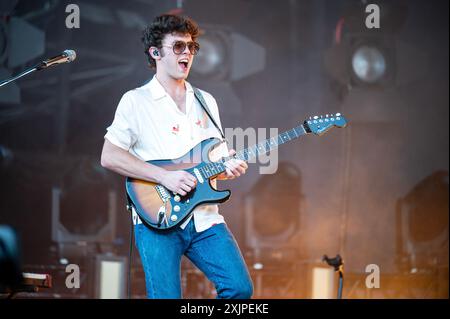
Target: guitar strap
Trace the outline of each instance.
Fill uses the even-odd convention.
[[[212,115],[201,92],[198,88],[193,87],[195,97],[196,97],[202,107],[205,111],[208,116],[214,125],[220,133],[224,141],[228,142],[225,137],[219,125],[217,124]]]

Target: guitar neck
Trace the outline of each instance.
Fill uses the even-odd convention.
[[[224,163],[229,160],[233,158],[245,161],[246,162],[255,158],[262,154],[268,153],[272,150],[276,149],[280,145],[288,142],[298,138],[303,135],[310,133],[309,129],[303,125],[300,125],[296,127],[282,133],[275,137],[270,138],[263,141],[250,147],[237,152],[234,156],[224,157],[222,161],[209,163],[202,166],[200,169],[204,176],[208,178],[215,176],[225,171],[225,167]]]

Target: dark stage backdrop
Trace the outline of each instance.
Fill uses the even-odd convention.
[[[261,187],[272,179],[259,173],[260,163],[251,164],[247,174],[237,180],[219,183],[219,187],[232,189],[232,198],[220,208],[251,266],[256,260],[269,265],[307,265],[297,284],[302,291],[279,292],[273,287],[258,290],[262,297],[309,297],[309,271],[313,265],[321,264],[323,254],[343,256],[346,270],[357,278],[344,292],[348,298],[368,296],[364,285],[366,265],[377,264],[383,274],[397,278],[422,271],[434,274],[442,267],[448,272],[448,194],[440,208],[430,209],[422,220],[420,229],[432,227],[430,221],[441,218],[440,227],[423,242],[413,241],[410,223],[416,219],[400,219],[399,215],[413,213],[399,203],[421,182],[430,176],[435,177],[426,191],[433,193],[440,187],[448,187],[449,134],[448,57],[448,1],[401,1],[393,9],[380,0],[382,10],[391,10],[380,31],[371,32],[363,27],[364,7],[361,1],[292,0],[274,1],[240,0],[185,0],[181,11],[197,20],[207,36],[215,36],[221,61],[208,75],[194,70],[188,81],[213,94],[218,101],[223,127],[228,128],[278,128],[280,132],[298,125],[309,116],[342,112],[350,122],[347,128],[333,130],[323,137],[309,136],[279,148],[280,171],[271,177],[283,190]],[[80,28],[67,29],[65,7],[74,1],[6,1],[1,13],[9,18],[1,20],[0,66],[3,79],[66,49],[76,50],[77,58],[74,62],[32,74],[16,82],[14,89],[0,88],[0,223],[14,226],[21,238],[24,265],[35,266],[60,265],[61,257],[73,256],[73,261],[108,252],[123,256],[128,255],[129,219],[125,207],[123,178],[108,172],[100,166],[100,155],[107,126],[112,122],[115,110],[122,94],[148,81],[154,74],[147,66],[140,40],[141,29],[157,15],[177,8],[177,1],[132,1],[76,1],[80,9]],[[365,85],[351,74],[351,53],[364,40],[380,47],[387,61],[386,75],[379,84]],[[412,283],[406,279],[389,291],[381,289],[373,292],[376,297],[442,297],[425,289],[412,293]],[[40,37],[29,31],[17,31],[8,36],[14,19],[39,31]],[[447,256],[423,256],[427,250],[442,252],[442,247],[447,247]],[[29,51],[29,56],[12,65],[13,55]],[[410,258],[416,253],[426,260],[416,264]],[[269,196],[272,206],[256,204]],[[282,184],[283,177],[290,176],[294,182]],[[345,47],[344,53],[333,50],[338,46]],[[443,294],[448,297],[448,282]],[[267,230],[262,219],[267,218]],[[137,253],[133,262],[139,263]],[[269,206],[273,213],[264,211]]]

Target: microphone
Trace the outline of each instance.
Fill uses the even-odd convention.
[[[63,63],[69,63],[75,60],[76,58],[76,52],[73,50],[66,50],[61,54],[59,55],[43,61],[37,66],[37,70],[40,70],[45,69],[49,67]]]

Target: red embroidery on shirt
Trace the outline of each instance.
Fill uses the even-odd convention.
[[[179,131],[179,124],[177,124],[177,125],[172,127],[172,133],[176,135]]]
[[[199,118],[195,123],[196,125],[201,126],[201,121]]]

